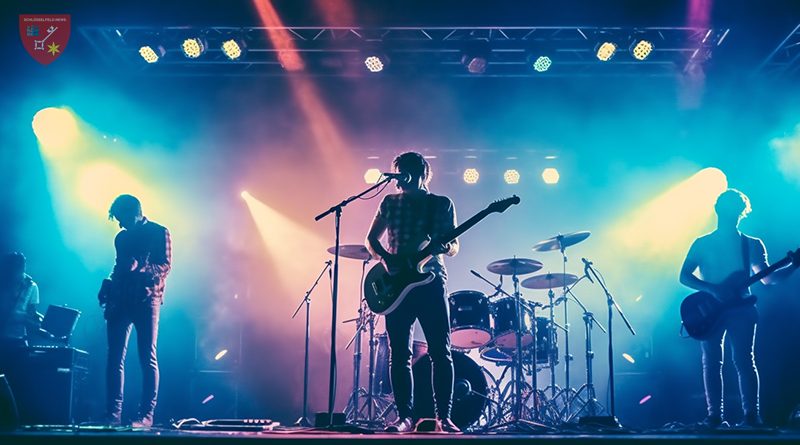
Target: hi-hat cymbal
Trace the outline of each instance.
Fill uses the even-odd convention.
[[[501,275],[523,275],[535,272],[543,268],[543,263],[536,260],[523,258],[511,258],[494,261],[487,266],[487,271]]]
[[[561,250],[581,242],[588,238],[592,233],[588,231],[581,231],[565,234],[561,234],[551,238],[540,241],[533,246],[532,250],[537,251],[544,251]]]
[[[356,244],[351,244],[349,245],[340,245],[339,253],[341,257],[353,259],[362,260],[362,261],[371,259],[371,255],[365,246]],[[327,249],[328,253],[335,254],[335,246],[334,246]]]
[[[526,279],[521,282],[521,286],[530,289],[554,289],[561,288],[565,286],[569,286],[577,282],[579,278],[578,276],[572,274],[554,273],[549,273],[547,274],[536,275]]]

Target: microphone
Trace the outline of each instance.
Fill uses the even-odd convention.
[[[589,273],[590,268],[593,263],[585,258],[581,258],[581,259],[584,264],[584,273],[586,278],[592,283],[594,283],[594,282]]]
[[[397,173],[385,172],[381,174],[384,176],[384,177],[397,180],[399,182],[408,184],[411,183],[411,175],[408,173]]]

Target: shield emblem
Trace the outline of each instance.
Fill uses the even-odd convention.
[[[70,34],[70,15],[64,14],[56,14],[40,15],[20,15],[19,19],[21,41],[26,51],[38,62],[44,65],[48,65],[64,53]]]

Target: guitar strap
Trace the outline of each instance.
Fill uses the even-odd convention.
[[[747,237],[743,234],[741,234],[741,240],[742,258],[744,270],[747,273],[748,277],[752,274],[751,270],[752,271],[750,259],[750,244]]]

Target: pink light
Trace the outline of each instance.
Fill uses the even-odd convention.
[[[648,402],[652,397],[653,396],[648,394],[639,401],[639,405],[642,405]]]
[[[210,394],[200,403],[202,404],[206,404],[215,398],[216,397],[212,394]]]

